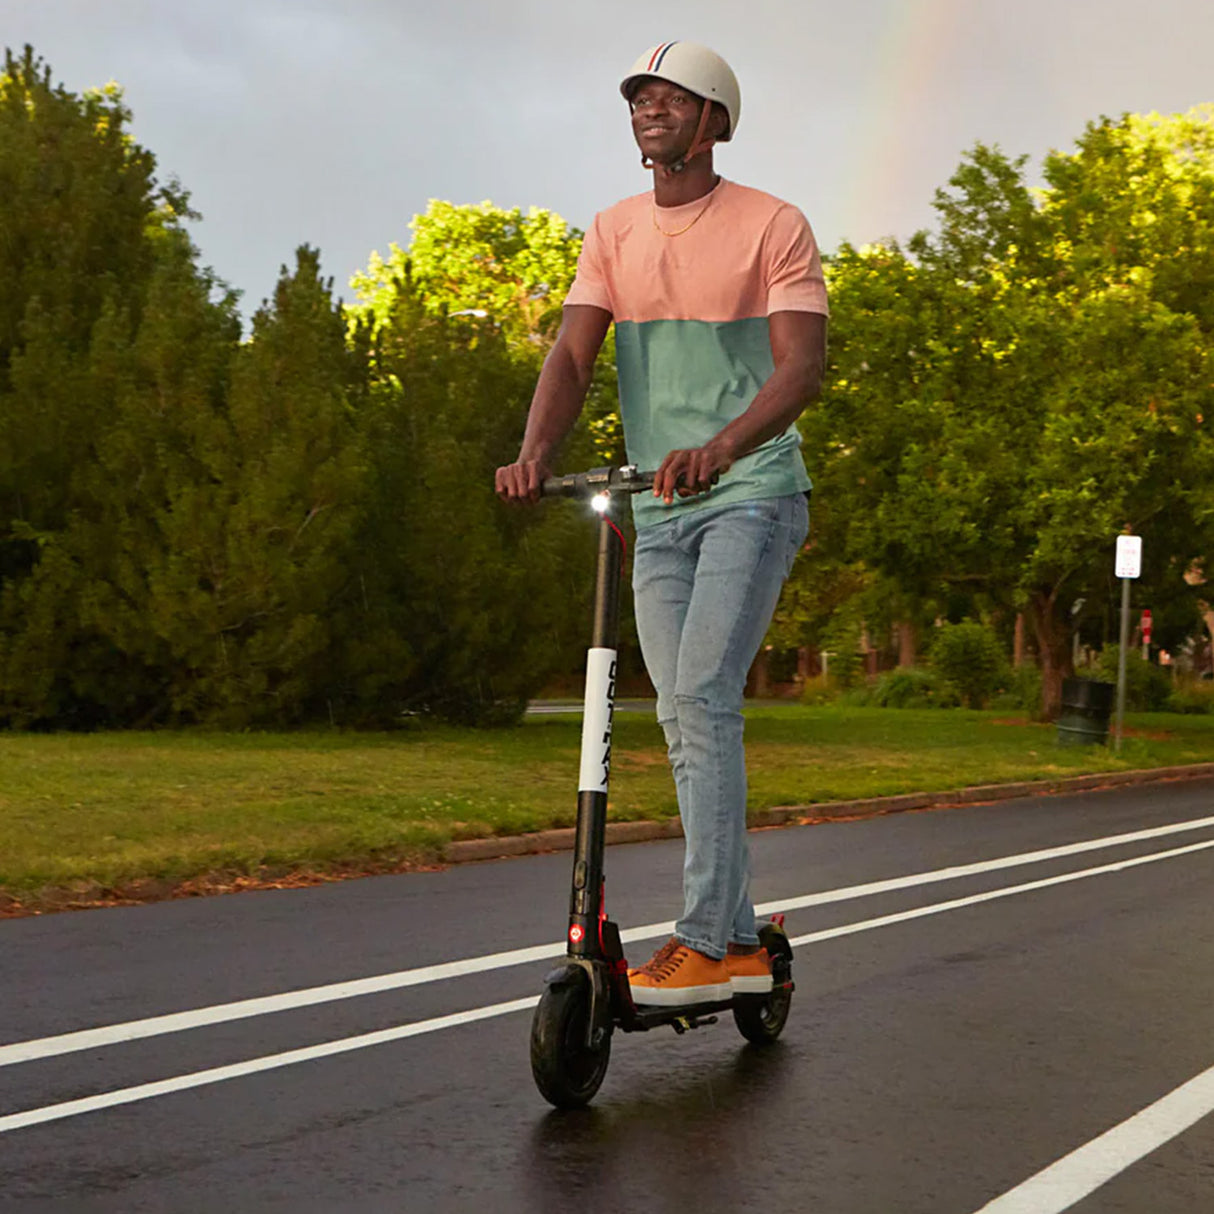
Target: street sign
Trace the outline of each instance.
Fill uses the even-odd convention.
[[[1115,567],[1115,576],[1122,579],[1136,579],[1140,576],[1141,564],[1142,540],[1141,536],[1125,535],[1117,536]]]

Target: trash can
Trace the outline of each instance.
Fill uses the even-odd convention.
[[[1063,680],[1061,709],[1057,724],[1057,739],[1062,744],[1104,744],[1107,740],[1116,689],[1114,684],[1079,678],[1068,678]]]

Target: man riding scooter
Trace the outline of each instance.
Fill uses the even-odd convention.
[[[666,42],[642,54],[620,84],[644,167],[652,172],[653,188],[600,212],[586,235],[575,280],[565,301],[562,327],[539,377],[518,459],[496,471],[496,491],[508,502],[536,502],[557,448],[580,413],[608,326],[615,325],[621,409],[628,460],[639,468],[657,468],[652,493],[633,497],[636,542],[632,583],[642,655],[657,693],[657,717],[665,733],[686,841],[684,908],[673,937],[627,977],[637,1007],[677,1008],[771,990],[771,960],[759,942],[749,890],[742,700],[747,673],[771,620],[784,581],[808,531],[808,481],[794,421],[820,393],[825,359],[828,306],[819,252],[808,222],[797,208],[763,192],[723,179],[715,172],[713,148],[734,138],[740,115],[740,91],[732,69],[717,53],[691,42]]]

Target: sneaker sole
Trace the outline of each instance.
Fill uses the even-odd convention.
[[[639,1006],[676,1007],[728,1000],[733,994],[732,981],[719,984],[694,987],[670,988],[658,988],[630,985],[633,1001]]]
[[[769,994],[773,988],[772,976],[768,975],[736,976],[731,976],[731,989],[733,994]]]

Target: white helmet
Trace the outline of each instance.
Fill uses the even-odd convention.
[[[740,88],[732,70],[723,58],[707,47],[691,42],[664,42],[651,48],[638,58],[620,86],[621,94],[628,100],[637,80],[643,77],[654,77],[682,87],[703,98],[720,103],[726,110],[729,121],[726,131],[719,137],[722,142],[730,140],[738,124],[741,106]]]

